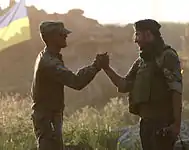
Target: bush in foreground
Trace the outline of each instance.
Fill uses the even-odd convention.
[[[114,98],[105,106],[103,110],[99,111],[94,108],[91,108],[87,106],[82,109],[77,111],[71,116],[64,117],[64,141],[66,145],[78,145],[81,147],[89,147],[101,149],[116,149],[117,139],[121,134],[115,130],[128,124],[136,124],[137,118],[127,113],[127,105],[124,104],[122,99]],[[35,139],[33,131],[32,122],[30,117],[31,113],[31,100],[27,97],[23,99],[19,95],[9,96],[1,96],[0,101],[0,149],[5,150],[28,150],[33,148],[36,146]]]
[[[82,109],[77,111],[70,116],[64,116],[64,143],[68,146],[77,146],[81,148],[100,150],[116,150],[117,140],[121,133],[116,130],[129,125],[137,124],[138,118],[128,113],[128,109],[127,104],[124,103],[123,99],[113,98],[100,112],[94,108],[87,106]],[[18,94],[13,96],[9,96],[1,97],[0,100],[0,150],[29,150],[36,147],[35,139],[33,131],[32,123],[30,118],[31,110],[31,100],[27,97],[23,99]]]

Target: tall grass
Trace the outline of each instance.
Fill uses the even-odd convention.
[[[116,150],[117,142],[118,137],[122,134],[116,129],[135,124],[138,122],[138,118],[128,113],[128,108],[123,99],[113,98],[102,110],[98,111],[97,109],[87,106],[77,111],[73,114],[69,116],[64,116],[64,142],[67,146],[69,145],[73,146],[74,145],[79,147],[78,150],[82,148],[100,150]],[[33,128],[30,116],[31,114],[31,101],[28,97],[22,98],[18,95],[11,96],[7,95],[0,97],[0,150],[28,150],[32,149],[36,147],[36,143],[33,131]]]
[[[117,131],[117,129],[126,125],[127,124],[134,124],[137,122],[137,118],[127,113],[127,105],[124,104],[122,99],[114,98],[100,111],[94,108],[87,106],[77,111],[73,114],[69,116],[64,116],[64,143],[67,145],[76,145],[80,147],[90,147],[94,149],[96,148],[100,150],[110,149],[116,149],[117,141],[118,137],[120,136],[120,132]],[[20,95],[16,95],[12,96],[6,95],[6,96],[0,96],[0,150],[29,150],[36,147],[36,145],[31,118],[31,101],[28,97],[24,98],[21,98]]]

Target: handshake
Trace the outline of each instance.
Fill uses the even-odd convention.
[[[107,53],[106,51],[106,53],[98,54],[97,54],[95,59],[94,62],[95,67],[99,70],[108,68],[109,66],[109,55]]]

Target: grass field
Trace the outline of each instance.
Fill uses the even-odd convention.
[[[76,145],[80,147],[90,147],[94,149],[103,150],[116,150],[117,140],[121,133],[115,131],[116,129],[124,127],[128,125],[135,124],[139,119],[128,113],[128,108],[126,104],[124,104],[122,99],[113,98],[101,111],[91,108],[87,106],[84,108],[75,112],[74,114],[70,116],[64,117],[64,141],[66,145]],[[13,96],[5,96],[0,98],[0,150],[30,150],[36,147],[32,124],[30,117],[31,111],[31,100],[28,98],[21,98],[18,94]],[[185,114],[184,117],[188,117]],[[186,103],[185,106],[188,107]]]
[[[127,105],[123,104],[123,100],[121,100],[114,98],[105,106],[103,110],[99,111],[93,108],[87,106],[84,108],[75,112],[75,113],[70,116],[64,116],[64,141],[66,145],[76,145],[80,147],[91,147],[94,149],[96,148],[100,150],[111,149],[116,149],[117,142],[117,138],[120,136],[120,132],[115,132],[114,130],[129,124],[136,124],[137,118],[127,113]],[[28,98],[22,98],[18,95],[10,96],[1,96],[0,101],[0,150],[28,150],[32,149],[36,147],[35,139],[33,131],[32,123],[30,118],[31,112],[31,100]]]

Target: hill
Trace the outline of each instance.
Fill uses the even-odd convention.
[[[41,21],[48,20],[60,20],[64,22],[67,28],[71,29],[73,32],[68,39],[68,47],[63,50],[64,59],[67,66],[75,72],[76,72],[78,68],[91,63],[97,53],[107,51],[111,56],[111,65],[115,68],[117,72],[123,75],[126,73],[130,66],[137,56],[137,49],[132,40],[133,31],[132,24],[128,24],[124,26],[110,25],[102,25],[96,20],[83,16],[83,10],[77,9],[71,10],[65,14],[48,14],[43,10],[38,10],[34,7],[28,7],[28,12],[30,21],[32,38],[31,40],[18,44],[8,48],[0,53],[0,91],[5,92],[18,92],[22,94],[29,93],[32,79],[34,61],[38,53],[38,52],[42,50],[44,46],[40,39],[38,31],[38,27]],[[103,106],[110,97],[119,96],[123,95],[118,94],[115,88],[103,72],[101,72],[90,85],[86,87],[83,91],[74,91],[71,89],[66,88],[66,102],[70,107],[71,110],[82,106],[86,104],[89,104],[93,106]],[[185,35],[186,24],[166,23],[162,23],[162,33],[166,42],[178,50],[183,50],[183,41],[180,36]],[[2,45],[4,41],[0,41]],[[14,36],[11,40],[14,40]]]

